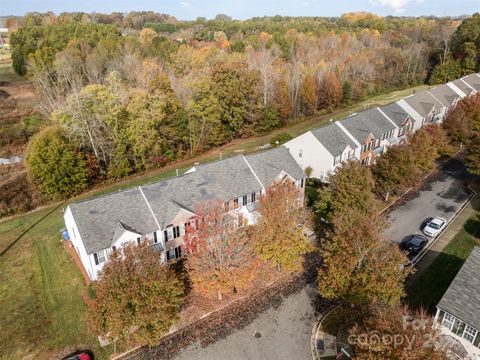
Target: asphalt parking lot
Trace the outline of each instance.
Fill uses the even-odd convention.
[[[410,235],[420,233],[422,224],[426,219],[439,216],[445,218],[448,222],[468,199],[470,195],[464,184],[466,176],[466,170],[462,161],[457,159],[453,159],[448,162],[434,179],[424,185],[420,191],[416,193],[414,197],[390,212],[387,217],[388,221],[388,227],[383,234],[386,239],[395,242],[400,243]]]
[[[290,360],[294,359],[303,360],[312,359],[310,347],[311,332],[316,319],[314,302],[317,295],[315,287],[307,286],[301,291],[286,298],[278,308],[272,308],[258,316],[252,323],[228,336],[207,347],[203,348],[197,343],[189,346],[173,359],[177,360],[259,360]]]

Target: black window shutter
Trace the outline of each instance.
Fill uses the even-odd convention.
[[[168,240],[168,231],[166,230],[164,230],[164,237],[166,243]]]
[[[154,243],[157,243],[158,241],[157,236],[157,232],[156,231],[152,234],[154,234]]]
[[[98,257],[97,253],[92,254],[94,255],[94,257],[95,265],[99,265]]]

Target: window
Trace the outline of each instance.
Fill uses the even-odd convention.
[[[178,258],[182,256],[182,253],[181,246],[178,246],[166,252],[167,260],[172,260]]]
[[[112,251],[115,252],[116,250],[116,246],[112,246]]]
[[[251,201],[254,202],[256,201],[256,193],[252,193],[251,196]]]
[[[95,265],[98,265],[102,263],[106,260],[105,255],[105,254],[104,250],[100,250],[102,251],[93,254],[94,256]]]
[[[165,230],[164,231],[164,237],[166,243],[169,239],[169,233],[167,229]]]
[[[158,241],[157,234],[156,230],[153,234],[154,236],[154,243],[157,243]]]
[[[464,332],[465,327],[465,323],[464,323],[458,319],[455,319],[453,326],[451,331],[457,335],[462,336],[462,335]]]
[[[475,346],[480,348],[480,331],[477,331],[477,335],[476,338],[473,343],[474,345]]]
[[[477,330],[474,328],[468,325],[467,325],[463,334],[463,338],[472,343],[473,343],[476,335],[477,334]]]
[[[179,237],[180,235],[180,228],[179,226],[175,226],[174,228],[173,226],[173,237],[174,239]]]
[[[450,330],[452,329],[454,321],[455,320],[453,316],[447,313],[445,313],[445,316],[441,324]]]
[[[238,208],[238,204],[239,204],[238,198],[234,199],[234,209],[237,209]]]
[[[243,196],[243,206],[246,206],[248,203],[248,198],[245,194],[245,196]]]
[[[224,204],[225,212],[228,212],[229,210],[229,202],[225,202]]]
[[[137,237],[137,243],[139,246],[141,238],[139,237]]]
[[[299,151],[299,158],[302,158],[303,152],[301,148]]]
[[[362,144],[361,151],[362,153],[366,151],[367,150],[367,146],[365,143],[363,146]]]

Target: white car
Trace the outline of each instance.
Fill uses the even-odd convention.
[[[442,230],[445,226],[446,226],[447,222],[446,220],[440,217],[435,217],[427,223],[423,229],[423,233],[428,236],[432,237],[436,237]]]

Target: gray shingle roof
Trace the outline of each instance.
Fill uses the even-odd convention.
[[[454,279],[438,304],[438,307],[450,313],[454,316],[460,319],[466,323],[480,330],[480,247],[475,247]]]
[[[196,171],[177,177],[144,186],[141,187],[161,227],[169,225],[171,221],[182,208],[194,213],[197,204],[209,200],[219,199],[223,201],[227,201],[240,196],[259,191],[262,189],[261,185],[254,175],[241,155],[223,160],[196,166]]]
[[[461,78],[477,91],[480,92],[480,77],[478,74],[474,73],[464,77],[465,78]]]
[[[430,94],[431,92],[435,98],[439,100],[443,105],[447,107],[452,106],[455,102],[456,100],[460,98],[460,96],[446,84],[442,84],[430,90]]]
[[[400,128],[401,127],[405,124],[405,121],[409,118],[409,114],[399,105],[395,102],[381,107],[380,109]]]
[[[246,160],[250,165],[264,187],[269,187],[277,178],[280,173],[284,171],[297,180],[306,177],[304,172],[295,160],[286,147],[280,145],[280,147],[255,154],[246,156]]]
[[[358,113],[340,121],[340,122],[357,141],[362,144],[366,139],[371,132],[375,138],[380,138],[385,133],[396,128],[377,108],[373,108]]]
[[[275,149],[248,156],[248,161],[241,155],[214,162],[196,166],[196,171],[166,180],[76,203],[70,205],[75,220],[88,254],[92,253],[108,247],[126,231],[130,231],[141,234],[151,233],[158,229],[155,218],[162,228],[170,224],[173,219],[182,209],[193,212],[198,204],[204,201],[218,199],[225,201],[263,190],[260,181],[267,187],[283,170],[296,179],[305,177],[304,173],[285,147]],[[258,181],[249,166],[257,173]]]
[[[470,86],[460,79],[458,79],[451,82],[463,92],[467,95],[470,95],[473,90]]]
[[[336,124],[332,122],[332,124],[312,130],[311,132],[333,157],[340,156],[348,145],[354,150],[357,146],[353,140]]]
[[[427,90],[423,90],[403,99],[422,117],[427,117],[430,112],[434,109],[438,110],[445,106],[434,98]]]
[[[155,221],[139,189],[134,188],[71,204],[70,207],[88,254],[110,247],[112,243],[122,232],[119,227],[142,234],[150,233],[156,230],[157,226]]]

